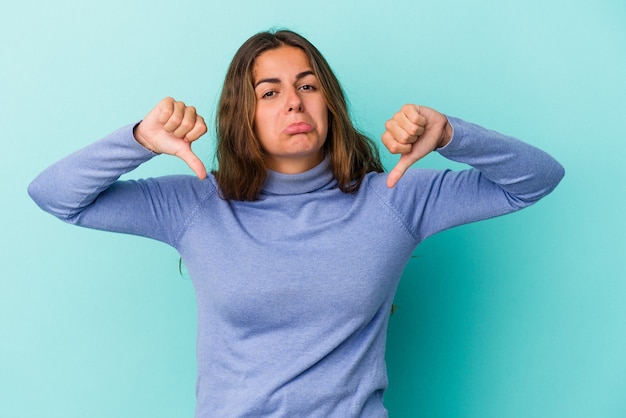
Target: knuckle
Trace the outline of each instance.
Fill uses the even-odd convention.
[[[419,132],[419,126],[414,124],[410,124],[412,125],[408,127],[407,131],[410,137],[411,136],[417,136]]]
[[[174,107],[172,106],[160,106],[159,109],[162,115],[169,118],[174,112]]]
[[[404,114],[412,114],[414,110],[414,105],[410,104],[404,104],[401,109]]]
[[[420,118],[420,114],[417,106],[413,104],[409,104],[405,105],[405,112],[404,112],[407,119],[411,122],[416,124],[418,123]]]
[[[409,135],[407,134],[403,134],[396,137],[396,141],[401,144],[407,144],[409,141]]]
[[[389,145],[389,151],[393,153],[399,153],[400,151],[400,145],[398,142],[392,141]]]
[[[161,100],[160,105],[164,106],[169,109],[169,108],[173,108],[176,102],[173,98],[168,96]]]
[[[182,117],[179,115],[175,113],[170,116],[170,120],[169,120],[171,124],[179,127],[182,121]]]
[[[183,129],[181,130],[189,131],[194,127],[194,123],[188,119],[183,119],[180,124],[179,127]]]

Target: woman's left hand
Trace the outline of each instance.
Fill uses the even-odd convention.
[[[410,166],[434,150],[444,146],[452,139],[452,129],[444,115],[430,108],[413,104],[406,104],[385,124],[386,130],[382,136],[382,141],[386,148],[393,154],[401,154],[399,161],[389,173],[386,185],[392,189]]]

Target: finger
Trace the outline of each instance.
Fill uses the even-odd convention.
[[[166,97],[158,103],[157,107],[159,111],[158,115],[158,119],[161,124],[165,124],[174,112],[174,103],[175,103],[174,99],[170,97]]]
[[[195,127],[196,121],[197,116],[195,107],[191,106],[186,106],[183,110],[183,118],[179,124],[173,132],[176,137],[183,138]]]
[[[421,113],[421,107],[417,105],[413,104],[406,104],[401,108],[401,112],[407,120],[414,124],[419,125],[425,125],[425,117]]]
[[[416,138],[420,136],[424,133],[426,122],[425,117],[419,114],[409,114],[401,113],[398,118],[398,123],[401,128],[412,138]]]
[[[394,119],[403,130],[406,131],[412,141],[415,142],[415,139],[423,134],[426,126],[426,119],[420,112],[420,107],[416,105],[411,104],[402,106],[401,111],[397,113]]]
[[[416,142],[419,137],[424,133],[425,125],[425,118],[417,113],[413,114],[406,114],[403,110],[394,115],[394,117],[386,122],[385,127],[391,133],[395,140],[403,144],[410,144]]]
[[[184,119],[185,111],[186,106],[185,106],[184,102],[178,101],[173,102],[173,111],[172,113],[164,124],[164,130],[167,132],[173,133],[180,125]]]
[[[419,125],[411,121],[404,115],[400,115],[398,118],[397,125],[395,129],[394,134],[397,140],[403,143],[411,144],[416,142],[420,137],[420,136],[424,134],[425,128],[423,125]]]
[[[409,144],[415,142],[416,138],[411,138],[411,135],[402,127],[400,123],[397,119],[403,118],[397,115],[393,118],[385,123],[386,130],[393,139],[395,141],[401,144]]]
[[[208,129],[203,117],[199,115],[196,115],[196,121],[194,127],[186,134],[184,139],[189,142],[193,142],[202,136],[206,133]]]
[[[396,140],[395,135],[388,130],[383,133],[381,139],[383,143],[390,153],[395,154],[403,154],[407,153],[411,151],[411,144],[402,143]]]
[[[192,150],[190,145],[182,149],[175,155],[184,161],[191,169],[195,173],[199,179],[204,180],[207,176],[207,172],[205,167],[203,163],[195,154]]]

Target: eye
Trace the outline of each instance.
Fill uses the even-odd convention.
[[[317,90],[317,87],[311,84],[306,84],[302,86],[299,88],[305,91],[313,91]]]
[[[270,98],[276,95],[278,93],[275,91],[270,90],[262,94],[261,98]]]

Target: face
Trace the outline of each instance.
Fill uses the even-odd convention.
[[[252,72],[256,101],[254,120],[254,130],[267,157],[267,165],[272,170],[289,174],[303,172],[314,167],[324,159],[323,147],[328,133],[328,109],[322,93],[319,88],[319,83],[305,54],[299,47],[283,46],[263,53],[256,58]]]

